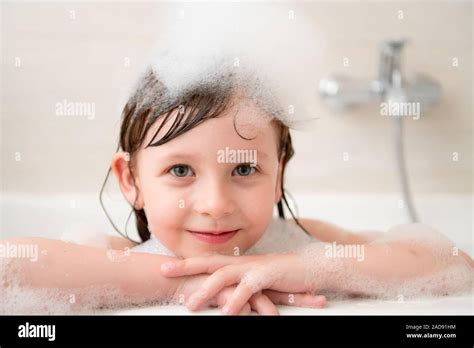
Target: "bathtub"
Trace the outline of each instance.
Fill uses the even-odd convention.
[[[3,193],[1,203],[1,239],[24,235],[61,239],[74,240],[81,240],[81,235],[98,233],[117,235],[103,214],[96,195],[78,194],[74,193],[68,194],[35,196],[24,194]],[[405,210],[399,205],[399,195],[379,194],[311,194],[306,192],[292,192],[293,196],[298,205],[299,216],[325,220],[350,229],[361,230],[365,229],[385,231],[393,225],[407,222]],[[422,298],[410,300],[387,300],[359,299],[331,301],[325,309],[309,309],[284,306],[279,306],[280,313],[286,315],[350,315],[354,314],[369,315],[383,314],[404,315],[448,315],[473,314],[473,293],[461,295],[437,298]],[[472,256],[472,231],[473,195],[443,195],[416,196],[415,201],[421,221],[437,229],[446,235],[461,249]],[[219,310],[211,309],[194,313],[181,306],[152,306],[100,312],[104,314],[145,315],[150,314],[157,315],[220,314]]]

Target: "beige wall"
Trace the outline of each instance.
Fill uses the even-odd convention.
[[[1,120],[2,190],[38,193],[67,192],[98,192],[116,146],[121,108],[130,86],[143,66],[152,43],[160,32],[160,9],[167,4],[121,2],[100,4],[90,3],[2,3],[2,99]],[[337,3],[317,2],[304,5],[327,38],[327,49],[323,54],[323,72],[344,72],[350,76],[375,77],[377,69],[377,43],[388,38],[407,37],[412,40],[404,52],[403,66],[408,78],[415,72],[427,73],[440,82],[443,89],[443,102],[421,120],[406,122],[406,141],[408,160],[414,193],[432,193],[436,192],[471,193],[472,185],[472,4],[468,2],[395,2],[389,3],[357,2]],[[398,185],[392,137],[391,119],[380,116],[377,106],[372,104],[340,115],[327,110],[321,116],[319,128],[311,133],[294,133],[296,155],[287,174],[290,189],[335,192],[396,192]],[[95,103],[95,118],[56,116],[55,104],[64,100]],[[459,152],[459,162],[452,161],[452,152]],[[459,67],[452,67],[452,57],[458,57]],[[349,58],[350,67],[343,67],[343,57]],[[343,161],[343,152],[349,152],[349,161]],[[21,66],[15,66],[16,56],[21,60]],[[398,19],[399,10],[403,11],[403,19]]]

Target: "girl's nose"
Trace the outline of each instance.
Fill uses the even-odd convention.
[[[194,204],[194,209],[198,214],[207,215],[216,220],[221,218],[226,215],[230,214],[234,211],[235,207],[233,200],[226,187],[225,183],[214,182],[210,184],[202,186],[197,194],[198,196]]]

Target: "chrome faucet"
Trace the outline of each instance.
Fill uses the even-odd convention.
[[[342,75],[336,75],[321,79],[319,85],[320,96],[334,109],[343,110],[359,104],[375,102],[389,103],[393,102],[397,104],[415,103],[421,112],[427,111],[441,99],[441,87],[437,82],[423,75],[419,75],[411,82],[403,81],[401,67],[401,53],[407,41],[403,39],[384,41],[380,46],[380,58],[378,75],[377,79],[364,81],[352,79]],[[402,117],[394,117],[394,135],[396,155],[396,160],[398,164],[399,179],[403,197],[403,201],[409,217],[412,222],[419,221],[413,202],[407,172],[403,142],[403,136]]]
[[[408,40],[403,39],[401,40],[391,40],[380,43],[380,56],[378,73],[378,77],[373,80],[364,81],[352,79],[346,76],[340,75],[331,75],[320,80],[319,87],[319,95],[332,107],[338,110],[342,110],[358,104],[383,101],[395,94],[399,96],[402,95],[406,102],[419,102],[422,111],[426,111],[440,100],[441,92],[440,84],[426,76],[419,75],[411,82],[406,82],[402,80],[401,61],[401,52]]]

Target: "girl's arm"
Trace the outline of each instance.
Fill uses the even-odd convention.
[[[411,296],[436,295],[445,295],[472,290],[474,272],[472,259],[466,254],[462,252],[456,254],[449,250],[439,247],[429,247],[404,241],[392,241],[385,244],[370,244],[364,245],[363,262],[354,257],[327,258],[326,249],[312,255],[317,258],[326,260],[318,266],[318,261],[311,262],[307,259],[314,272],[309,271],[307,264],[305,267],[308,273],[313,274],[312,282],[317,289],[319,284],[330,289],[347,293],[379,296],[392,298],[396,295]],[[316,277],[318,272],[325,275],[320,278]]]
[[[377,231],[367,231],[359,233],[354,233],[351,231],[327,222],[324,222],[319,220],[303,218],[298,220],[303,227],[316,239],[322,242],[328,242],[330,243],[335,242],[339,244],[365,244],[375,239],[381,233]],[[296,222],[292,219],[288,219],[289,222],[296,224]]]
[[[473,279],[474,262],[470,256],[457,248],[444,236],[428,226],[418,223],[399,225],[392,228],[385,233],[376,231],[363,231],[355,233],[328,223],[309,219],[302,219],[302,225],[316,238],[327,243],[336,243],[322,247],[316,245],[307,247],[310,255],[304,260],[316,269],[328,268],[325,278],[326,285],[334,290],[379,295],[389,283],[392,289],[401,285],[420,284],[420,288],[431,293],[449,293],[461,288],[468,288]],[[442,282],[446,277],[451,277],[450,281]],[[379,283],[381,287],[373,286]],[[416,293],[416,289],[411,289]]]
[[[361,231],[356,233],[333,224],[313,219],[298,219],[301,224],[313,237],[322,242],[330,243],[335,242],[338,244],[367,244],[374,241],[384,236],[384,233],[379,231]],[[461,250],[458,250],[458,254],[474,268],[474,261],[470,256]],[[413,250],[413,244],[407,248]],[[294,220],[290,219],[289,221],[296,224]],[[408,226],[411,224],[407,224],[404,226]],[[400,249],[400,244],[397,248]]]
[[[230,313],[235,314],[252,294],[264,289],[269,289],[289,293],[298,293],[310,291],[333,290],[346,293],[372,295],[388,298],[392,298],[396,296],[443,295],[471,290],[474,278],[472,259],[453,245],[448,239],[428,226],[421,224],[408,224],[395,226],[385,233],[379,232],[368,237],[362,236],[356,244],[357,236],[333,225],[316,222],[311,226],[316,227],[317,235],[327,243],[311,243],[294,253],[242,256],[234,256],[214,255],[173,261],[174,267],[163,269],[162,273],[169,277],[179,277],[202,273],[212,274],[193,296],[197,301],[192,301],[195,309],[226,285],[239,284],[226,305]]]
[[[166,278],[161,275],[159,271],[161,263],[172,260],[174,258],[142,253],[133,253],[128,249],[122,250],[98,248],[42,238],[18,238],[0,241],[7,257],[2,257],[2,262],[7,264],[0,271],[0,287],[5,288],[15,283],[21,287],[25,287],[37,289],[58,289],[74,291],[79,290],[80,294],[77,298],[77,303],[89,303],[97,300],[97,291],[80,291],[80,289],[98,289],[99,293],[102,287],[109,289],[116,290],[119,296],[109,296],[110,292],[105,291],[101,292],[99,306],[108,305],[118,305],[128,303],[143,303],[155,300],[171,298],[181,285],[182,280]],[[14,250],[36,250],[36,257],[15,257]]]

